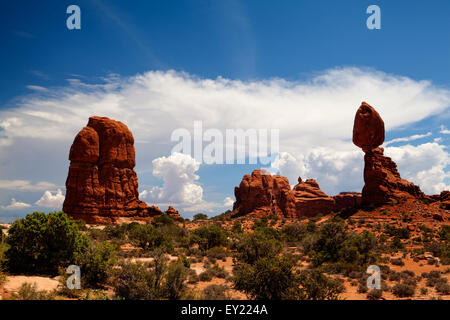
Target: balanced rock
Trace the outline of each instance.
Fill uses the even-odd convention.
[[[82,129],[75,138],[70,150],[69,158],[70,164],[68,176],[66,182],[66,195],[63,207],[64,212],[77,219],[82,219],[89,223],[113,223],[116,217],[149,216],[163,213],[156,207],[150,207],[139,199],[137,174],[134,170],[135,162],[134,138],[126,125],[120,122],[103,117],[90,117],[87,126]]]
[[[363,149],[364,153],[365,152],[369,151],[383,144],[385,137],[385,132],[384,123],[382,119],[378,113],[375,109],[365,102],[362,102],[355,116],[354,122],[353,133],[353,143],[357,146]]]
[[[353,130],[353,142],[365,152],[364,180],[365,184],[362,193],[362,204],[382,204],[396,198],[409,197],[421,198],[425,196],[422,192],[419,187],[408,181],[401,178],[394,161],[390,158],[384,156],[384,149],[379,147],[384,141],[385,132],[384,129],[384,123],[380,116],[373,107],[363,102],[356,113]]]

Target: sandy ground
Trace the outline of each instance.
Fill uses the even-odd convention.
[[[36,283],[37,287],[37,290],[42,291],[42,290],[51,291],[56,289],[59,283],[59,277],[52,278],[39,276],[8,276],[6,283],[2,286],[9,292],[17,292],[23,283],[32,283],[30,284]]]

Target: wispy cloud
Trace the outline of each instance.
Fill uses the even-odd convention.
[[[6,210],[16,210],[23,209],[31,207],[31,205],[24,202],[17,201],[15,198],[12,198],[10,204],[6,206],[0,206],[1,209]]]
[[[425,133],[427,134],[418,134],[407,137],[405,137],[393,139],[384,143],[385,146],[395,143],[402,142],[407,142],[416,140],[431,136],[433,134],[430,132]]]
[[[440,130],[441,128],[440,133],[445,134],[450,134],[450,130],[449,130],[443,125],[441,125]]]
[[[33,183],[27,180],[0,180],[0,189],[8,190],[23,191],[40,191],[50,189],[55,189],[58,187],[54,184],[49,182],[43,181],[35,183]]]
[[[27,85],[26,88],[30,90],[42,92],[44,92],[48,91],[48,89],[44,87],[35,85]]]
[[[21,30],[11,30],[12,33],[17,36],[23,38],[34,39],[38,38],[36,36],[31,33]]]

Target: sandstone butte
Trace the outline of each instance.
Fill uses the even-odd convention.
[[[320,190],[318,183],[312,179],[304,181],[299,177],[297,185],[291,190],[288,179],[279,175],[272,175],[261,170],[254,170],[251,175],[245,175],[239,186],[235,187],[235,194],[236,200],[233,207],[233,214],[238,215],[249,215],[264,216],[272,214],[282,217],[288,218],[309,217],[349,209],[354,209],[363,206],[373,206],[386,204],[395,199],[410,198],[441,202],[443,207],[448,210],[450,206],[450,191],[443,191],[440,195],[426,196],[419,187],[401,177],[394,162],[391,158],[384,156],[384,150],[379,146],[383,144],[385,137],[384,122],[378,112],[366,102],[362,102],[355,115],[353,131],[353,143],[362,149],[365,154],[364,159],[364,180],[365,184],[361,193],[353,192],[344,192],[332,197]]]
[[[261,217],[273,214],[280,217],[291,218],[295,218],[316,216],[318,213],[326,214],[332,211],[339,211],[348,208],[355,208],[361,204],[361,193],[345,192],[333,197],[328,196],[320,189],[318,184],[315,180],[311,179],[304,181],[299,177],[298,183],[292,190],[287,178],[279,175],[272,175],[264,170],[254,170],[251,175],[245,175],[242,180],[239,186],[235,187],[235,195],[236,201],[233,207],[233,212],[238,216],[250,214]]]
[[[114,223],[119,217],[150,217],[164,214],[157,206],[149,206],[139,199],[137,174],[134,170],[135,162],[134,138],[131,132],[125,124],[105,117],[90,117],[87,125],[76,136],[70,150],[69,156],[70,164],[68,176],[66,182],[66,195],[62,210],[75,219],[82,219],[89,223]],[[179,212],[169,206],[168,214],[179,218]]]

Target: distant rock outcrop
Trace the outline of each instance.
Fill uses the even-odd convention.
[[[135,162],[134,137],[126,125],[120,122],[103,117],[91,117],[86,127],[81,130],[75,138],[70,150],[69,159],[71,161],[66,182],[66,195],[63,207],[64,212],[77,219],[82,219],[89,223],[110,223],[119,217],[143,217],[163,214],[156,206],[149,207],[145,202],[139,200],[137,175],[134,170]]]
[[[401,178],[396,165],[391,158],[383,156],[384,150],[380,146],[384,141],[384,123],[377,111],[364,101],[359,108],[355,116],[353,131],[353,142],[365,152],[364,161],[365,161],[364,172],[364,178],[365,184],[362,193],[362,203],[366,205],[387,203],[390,200],[395,198],[410,197],[422,198],[425,196],[419,187],[408,181]]]
[[[305,216],[309,217],[314,216],[321,213],[326,214],[330,212],[334,209],[335,205],[335,200],[331,197],[324,193],[319,187],[318,183],[313,179],[307,179],[304,183],[300,177],[298,179],[298,183],[293,189],[294,196],[295,200],[295,205],[297,213],[297,216]]]
[[[263,170],[254,170],[251,175],[244,175],[239,187],[235,187],[235,192],[236,201],[233,206],[233,210],[239,215],[254,214],[252,215],[263,216],[273,214],[282,217],[292,218],[296,216],[296,211],[293,193],[290,188],[289,182],[287,178],[277,175],[273,175]]]
[[[178,210],[176,210],[171,206],[169,206],[167,210],[165,212],[166,214],[175,219],[180,219],[181,217]]]
[[[339,208],[338,210],[336,200],[323,192],[316,181],[312,179],[304,181],[299,177],[297,186],[291,189],[287,178],[279,175],[272,175],[262,170],[254,170],[251,175],[245,175],[242,180],[239,186],[235,188],[235,193],[236,201],[233,207],[233,212],[237,215],[244,215],[267,216],[272,214],[282,217],[288,218],[311,217],[320,214],[326,214],[332,211],[337,211],[351,207],[356,207],[360,202],[361,195],[356,193],[339,196]]]

